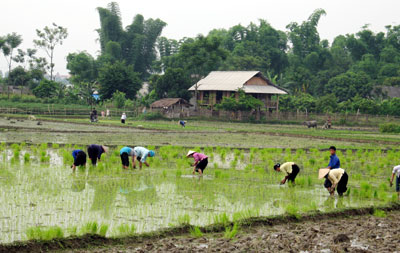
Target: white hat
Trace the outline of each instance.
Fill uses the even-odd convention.
[[[325,177],[330,171],[330,169],[325,168],[323,169],[319,169],[319,179],[321,179]]]
[[[187,154],[187,157],[197,152],[194,152],[196,151],[191,150],[189,150]]]

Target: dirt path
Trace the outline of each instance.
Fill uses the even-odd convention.
[[[224,239],[222,234],[209,234],[204,237],[195,239],[190,237],[170,237],[154,241],[145,241],[140,243],[102,248],[95,248],[88,250],[77,250],[73,252],[171,252],[396,252],[400,252],[400,218],[399,220],[400,211],[394,211],[387,214],[386,218],[380,218],[369,215],[338,219],[336,218],[317,221],[308,221],[301,223],[290,223],[281,225],[269,226],[260,226],[243,229],[234,240],[230,240]]]

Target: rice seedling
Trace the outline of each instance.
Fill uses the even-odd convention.
[[[29,163],[30,161],[30,154],[26,152],[24,155],[24,161],[25,163]]]
[[[54,226],[54,227],[43,228],[39,227],[34,227],[28,228],[26,232],[26,236],[28,240],[51,240],[57,238],[62,238],[64,237],[64,233],[62,229],[58,226]]]
[[[190,218],[189,214],[185,214],[178,217],[178,224],[183,226],[184,225],[190,225]]]
[[[385,218],[387,216],[385,211],[377,209],[374,209],[373,215],[376,217],[383,218]]]
[[[189,231],[191,236],[197,238],[203,237],[203,233],[202,232],[198,226],[194,226],[192,227],[191,227]]]
[[[224,237],[224,238],[228,239],[232,239],[236,236],[239,231],[239,227],[237,223],[236,223],[231,227],[229,227],[229,226],[225,228]]]
[[[120,224],[116,229],[118,236],[132,236],[136,234],[136,226],[133,224],[130,225],[126,224]]]
[[[220,214],[214,215],[213,219],[213,223],[216,224],[224,226],[227,226],[230,222],[228,215],[226,213],[222,213]]]

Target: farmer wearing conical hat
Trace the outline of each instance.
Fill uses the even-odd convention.
[[[132,150],[134,151],[133,163],[133,167],[136,168],[136,163],[135,158],[138,162],[139,160],[139,166],[141,170],[142,168],[143,163],[148,167],[150,166],[148,162],[146,161],[147,159],[147,157],[153,157],[155,156],[155,152],[153,150],[149,150],[143,147],[136,147]]]
[[[195,162],[194,163],[192,166],[194,167],[193,170],[193,174],[195,174],[195,172],[198,172],[201,176],[208,164],[208,156],[204,155],[206,154],[199,153],[195,151],[190,150],[187,154],[187,157],[193,157]]]
[[[340,196],[344,196],[342,195],[347,191],[348,175],[345,170],[341,168],[336,168],[338,169],[330,169],[332,170],[326,169],[320,169],[319,176],[320,180],[322,178],[326,178],[330,181],[331,185],[330,187],[326,187],[329,192],[331,196],[334,196],[335,188]]]
[[[287,162],[282,164],[278,163],[275,165],[274,166],[274,170],[278,172],[283,172],[285,175],[285,177],[281,182],[282,185],[285,184],[287,180],[293,184],[295,184],[295,180],[300,170],[299,166],[297,165],[293,162]]]
[[[101,156],[103,153],[107,153],[108,149],[108,147],[102,145],[92,144],[90,145],[89,145],[87,149],[89,158],[91,160],[92,164],[92,165],[96,165],[97,161],[98,158],[99,162],[101,160]]]

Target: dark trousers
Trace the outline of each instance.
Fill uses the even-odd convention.
[[[77,154],[76,159],[74,161],[74,165],[77,166],[82,166],[86,164],[86,153],[82,151],[79,151]]]
[[[123,119],[121,119],[121,123],[124,124],[125,124],[125,120]]]
[[[203,172],[207,166],[208,164],[208,159],[206,158],[202,160],[197,164],[196,168],[196,172],[198,172],[198,170],[201,170]]]
[[[290,174],[289,175],[287,180],[293,183],[295,180],[295,179],[297,176],[300,170],[301,169],[297,166],[299,165],[294,164],[293,166],[292,164],[292,173]]]
[[[97,164],[98,154],[99,156],[98,151],[96,148],[92,148],[90,145],[87,150],[88,151],[88,155],[91,160],[93,165],[96,165]]]
[[[328,173],[325,177],[324,187],[327,188],[331,187],[332,185],[331,181],[328,179]],[[331,170],[338,169],[336,168],[332,168]]]
[[[122,165],[125,166],[129,167],[129,157],[128,153],[125,152],[120,155],[121,159]]]
[[[348,175],[345,171],[337,185],[337,188],[336,189],[339,195],[341,196],[347,191]]]

